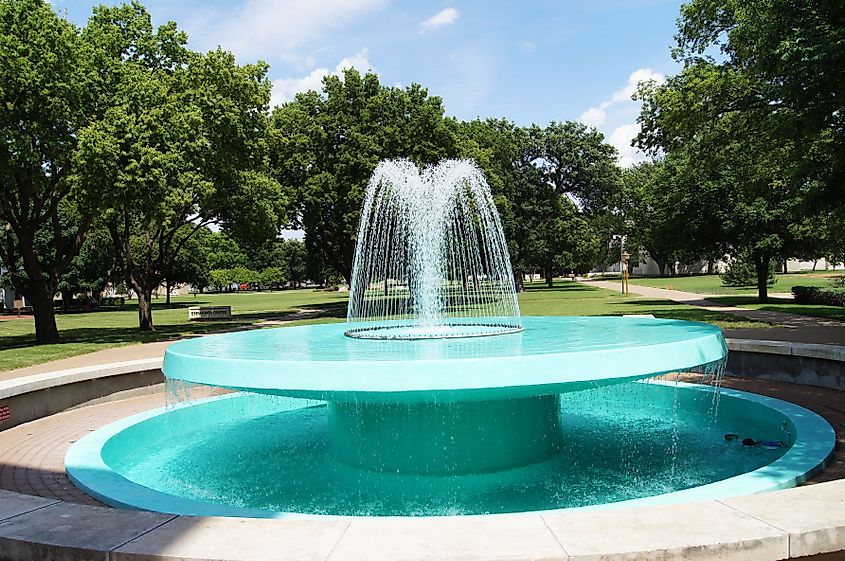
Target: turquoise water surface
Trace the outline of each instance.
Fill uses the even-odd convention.
[[[651,383],[632,383],[561,395],[560,420],[563,448],[549,461],[496,473],[444,476],[425,476],[364,470],[343,464],[331,455],[325,405],[291,398],[237,393],[179,408],[131,426],[110,439],[102,449],[103,460],[116,473],[135,483],[160,492],[220,505],[305,514],[414,516],[519,512],[593,505],[662,494],[723,480],[768,465],[784,454],[793,436],[791,423],[777,411],[761,405],[705,392],[676,389],[674,385]],[[743,446],[739,439],[784,441],[784,447]],[[739,440],[725,441],[725,433],[738,433]]]

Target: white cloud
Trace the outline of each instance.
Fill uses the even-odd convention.
[[[229,10],[199,14],[187,25],[191,38],[206,47],[220,46],[246,58],[279,58],[306,66],[314,64],[311,57],[295,52],[298,48],[384,6],[389,0],[246,0],[237,11]]]
[[[628,123],[616,127],[611,133],[608,138],[608,142],[618,150],[619,154],[619,164],[624,167],[628,167],[644,159],[643,154],[636,148],[631,146],[632,140],[640,133],[640,125],[637,123]]]
[[[584,112],[579,118],[580,121],[589,126],[598,128],[603,124],[606,118],[606,112],[599,108],[593,107]]]
[[[315,69],[305,76],[300,78],[285,78],[274,80],[272,84],[272,93],[270,105],[272,107],[291,100],[299,93],[311,90],[321,91],[323,77],[331,74],[342,76],[343,70],[351,68],[364,72],[374,69],[368,59],[369,54],[368,49],[364,48],[358,53],[350,57],[343,58],[336,66],[333,72],[324,67]]]
[[[533,41],[527,40],[523,40],[518,43],[518,47],[521,52],[528,54],[533,53],[536,49],[536,45]]]
[[[589,108],[579,117],[580,121],[589,126],[595,127],[605,133],[608,142],[616,148],[619,154],[619,161],[620,165],[627,167],[645,159],[645,155],[631,145],[631,141],[640,131],[639,125],[635,122],[640,109],[641,104],[632,100],[631,96],[635,93],[640,82],[652,80],[660,83],[665,80],[664,76],[648,68],[640,68],[630,74],[625,85],[614,92],[610,98],[593,107]]]
[[[458,20],[459,16],[458,10],[454,8],[446,8],[429,18],[419,24],[419,30],[421,33],[434,30],[443,26],[453,24]]]

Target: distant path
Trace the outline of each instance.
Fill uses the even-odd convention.
[[[723,330],[727,337],[767,340],[796,341],[794,342],[845,345],[845,322],[832,319],[764,310],[754,310],[717,303],[700,294],[629,284],[630,293],[650,298],[669,300],[699,307],[711,311],[729,314],[746,319],[772,324],[779,327],[768,329],[727,329]],[[577,280],[582,284],[617,291],[621,291],[621,281]]]
[[[182,338],[170,340],[108,348],[93,352],[13,370],[0,372],[0,381],[25,376],[67,369],[135,360],[156,358],[163,357],[166,347]],[[248,326],[231,329],[224,329],[208,333],[212,334],[253,329],[286,324],[295,321],[314,318],[324,313],[322,310],[302,309],[294,313],[286,315],[277,319],[267,319]],[[198,335],[189,335],[183,338],[195,337]]]

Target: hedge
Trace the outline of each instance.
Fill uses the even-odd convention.
[[[845,289],[829,288],[823,288],[804,286],[793,286],[792,291],[796,302],[802,304],[819,304],[845,307]]]

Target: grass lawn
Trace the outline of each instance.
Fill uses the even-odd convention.
[[[322,321],[345,317],[347,293],[307,290],[230,294],[205,294],[194,296],[173,297],[171,309],[164,309],[164,299],[154,300],[153,320],[157,331],[145,334],[138,329],[137,303],[128,300],[124,307],[84,313],[57,314],[57,324],[63,340],[62,344],[34,346],[34,321],[30,318],[0,321],[0,371],[13,369],[117,346],[164,340],[194,333],[202,333],[252,324],[268,318],[280,318],[304,308],[322,310]],[[187,308],[194,305],[231,305],[234,319],[210,322],[189,322]]]
[[[659,278],[630,278],[630,284],[669,289],[701,294],[722,295],[752,295],[757,293],[756,287],[730,287],[722,286],[721,279],[718,275],[692,275],[690,276],[683,276]],[[829,277],[844,275],[845,271],[822,271],[806,271],[776,275],[777,280],[775,284],[769,288],[769,293],[789,293],[792,287],[798,285],[820,287],[829,286]]]
[[[173,298],[173,308],[165,310],[163,300],[154,302],[155,333],[141,333],[137,327],[137,308],[134,302],[129,302],[119,309],[85,313],[59,314],[56,319],[64,342],[54,345],[34,346],[34,326],[31,318],[0,321],[0,371],[13,369],[117,346],[170,339],[193,333],[201,333],[251,324],[270,318],[280,318],[304,308],[321,310],[319,318],[294,322],[298,324],[334,321],[345,319],[347,293],[318,291],[304,289],[276,292],[198,295]],[[559,281],[551,290],[541,283],[529,284],[519,298],[523,315],[598,315],[653,314],[658,317],[709,322],[727,328],[764,327],[768,325],[669,301],[648,299],[566,281]],[[189,324],[186,308],[192,305],[232,305],[233,320]]]
[[[715,302],[751,309],[780,312],[801,315],[812,316],[845,321],[845,307],[824,305],[798,304],[789,299],[770,298],[770,302],[765,304],[758,303],[756,296],[717,296],[709,299]]]

